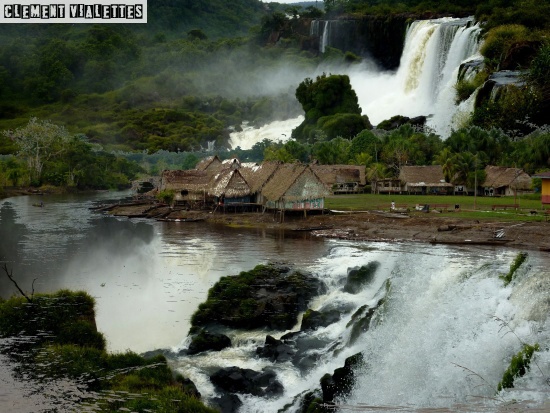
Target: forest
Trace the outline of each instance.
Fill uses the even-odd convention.
[[[323,9],[249,0],[221,1],[151,0],[147,25],[69,25],[57,24],[0,24],[0,186],[38,185],[71,186],[79,188],[121,188],[140,175],[158,173],[161,169],[190,168],[196,160],[215,152],[222,158],[233,156],[257,162],[267,159],[310,161],[314,159],[321,163],[356,163],[366,165],[373,176],[392,176],[401,165],[439,163],[447,166],[449,179],[468,180],[466,169],[489,163],[521,167],[530,173],[550,168],[550,138],[546,119],[549,99],[550,51],[548,39],[550,8],[549,0],[432,1],[408,0],[326,0]],[[358,18],[372,14],[386,19],[403,13],[411,18],[474,15],[482,24],[484,68],[474,79],[457,83],[457,101],[464,100],[494,72],[507,66],[524,71],[526,87],[514,89],[498,102],[487,101],[476,108],[468,124],[444,140],[427,130],[407,124],[391,130],[383,125],[373,125],[352,105],[354,91],[345,85],[345,79],[328,75],[323,79],[304,79],[302,73],[321,67],[350,66],[362,58],[348,51],[331,49],[322,54],[310,47],[303,30],[313,18]],[[301,125],[287,144],[264,141],[247,150],[228,148],[229,131],[239,130],[244,120],[259,126],[275,120],[293,117],[304,112],[310,124]],[[318,93],[321,101],[324,87],[314,91],[318,82],[344,82],[334,88],[348,94],[342,107],[328,107],[309,119],[308,93]],[[43,146],[39,169],[23,143],[37,142],[36,135],[22,133],[38,128],[56,136],[53,144]],[[316,140],[303,139],[303,131]]]

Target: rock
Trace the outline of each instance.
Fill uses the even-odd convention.
[[[170,349],[158,349],[149,351],[140,354],[140,355],[146,359],[151,359],[156,357],[160,355],[162,355],[168,358],[172,358],[176,356],[176,354]]]
[[[293,347],[285,343],[281,340],[278,340],[271,336],[267,334],[264,347],[258,347],[256,352],[260,357],[267,358],[273,362],[285,362],[291,360],[296,351],[293,348]]]
[[[183,391],[189,395],[198,399],[201,399],[201,395],[193,381],[189,379],[182,376],[178,375],[176,379],[182,385]]]
[[[315,330],[321,327],[325,327],[330,325],[340,320],[341,316],[339,310],[332,310],[321,312],[309,309],[303,315],[301,327],[301,331],[310,330]]]
[[[283,393],[283,386],[276,378],[276,374],[270,370],[259,372],[249,369],[242,369],[233,365],[233,367],[223,368],[215,372],[210,378],[211,382],[217,387],[222,390],[231,393],[235,393],[250,394],[261,397],[277,395]]]
[[[220,351],[223,349],[231,346],[231,340],[226,335],[220,334],[209,333],[203,330],[194,336],[189,346],[187,353],[189,355],[193,355],[201,352],[208,351]]]
[[[199,308],[192,317],[191,322],[192,326],[203,326],[211,324],[220,324],[231,327],[244,329],[267,328],[275,330],[286,330],[292,328],[297,321],[298,314],[306,309],[308,304],[312,298],[327,291],[325,285],[318,279],[312,275],[292,270],[287,266],[274,264],[256,266],[253,270],[234,276],[223,277],[210,289],[207,301],[199,305]]]
[[[319,390],[318,389],[314,391],[306,393],[302,399],[299,408],[298,413],[326,413],[335,411],[330,407],[324,406]]]
[[[375,276],[376,271],[380,265],[380,262],[373,261],[366,265],[359,267],[355,267],[348,269],[348,274],[345,286],[344,287],[344,291],[352,294],[356,294],[360,292],[364,287],[372,282]]]
[[[384,301],[382,298],[376,305],[375,307],[370,308],[367,306],[363,306],[359,308],[350,321],[346,327],[352,327],[349,340],[349,345],[353,345],[361,334],[369,330],[371,320],[373,316],[375,311]]]
[[[219,407],[221,413],[237,413],[239,409],[242,405],[242,403],[238,396],[234,394],[223,394],[222,396],[212,399],[212,402]]]
[[[355,382],[355,375],[354,371],[363,360],[362,353],[358,353],[346,359],[344,367],[336,369],[333,375],[325,374],[321,379],[321,387],[323,394],[323,403],[333,403],[336,396],[345,396],[349,394]]]
[[[508,51],[506,55],[503,59],[500,66],[500,70],[507,70],[528,69],[532,61],[540,49],[541,45],[541,41],[525,41],[514,44]]]

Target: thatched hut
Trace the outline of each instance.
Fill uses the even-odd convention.
[[[443,171],[441,165],[431,165],[427,166],[405,166],[401,168],[399,176],[402,187],[402,192],[405,192],[409,194],[447,194],[452,191],[453,185],[445,181]]]
[[[160,191],[169,190],[174,192],[174,199],[175,203],[191,206],[199,204],[203,205],[211,201],[211,197],[209,196],[207,191],[210,180],[210,176],[206,171],[196,170],[164,170],[161,177]]]
[[[209,195],[215,197],[218,204],[226,206],[228,205],[249,204],[251,193],[250,187],[246,180],[238,169],[233,169],[230,167],[221,171],[212,178],[208,191]]]
[[[484,188],[484,194],[488,196],[513,196],[519,193],[532,192],[532,178],[520,168],[505,167],[488,165],[485,169],[486,176],[484,181],[481,186]]]
[[[288,210],[299,211],[320,210],[324,210],[324,197],[330,195],[330,192],[309,165],[297,164],[281,164],[277,169],[271,178],[264,186],[262,190],[262,194],[266,208],[279,210],[283,212]]]
[[[273,176],[282,163],[278,161],[266,161],[259,165],[257,164],[243,164],[239,170],[248,183],[250,187],[253,202],[260,204],[264,204],[265,200],[262,193],[263,188]]]
[[[222,163],[221,159],[216,155],[215,155],[203,159],[197,163],[195,169],[201,171],[211,171],[219,169]]]
[[[312,169],[317,175],[334,194],[341,193],[356,193],[361,191],[365,185],[366,181],[365,174],[365,166],[351,165],[322,165],[316,164],[311,166]]]

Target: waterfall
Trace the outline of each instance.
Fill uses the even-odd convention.
[[[324,21],[317,20],[313,20],[311,24],[310,31],[310,36],[319,37],[319,52],[324,53],[327,46],[330,46],[331,26],[333,22],[328,20],[322,20]]]
[[[326,283],[328,291],[310,304],[310,308],[320,311],[340,310],[342,320],[306,333],[302,347],[308,347],[306,357],[316,361],[306,368],[287,362],[275,363],[256,355],[256,348],[263,345],[267,333],[278,338],[286,332],[268,331],[226,331],[234,345],[219,352],[210,352],[178,359],[176,365],[179,371],[194,381],[205,398],[216,397],[217,391],[208,378],[208,372],[220,367],[235,366],[256,370],[273,369],[286,390],[281,396],[266,398],[243,394],[238,395],[243,404],[238,413],[297,412],[301,398],[307,392],[319,387],[319,381],[323,375],[343,366],[346,358],[359,352],[364,355],[364,365],[359,369],[355,386],[350,395],[338,400],[342,413],[349,411],[398,411],[419,412],[434,408],[438,411],[496,412],[508,400],[516,400],[518,406],[541,405],[547,395],[546,377],[550,374],[549,332],[548,327],[550,280],[544,259],[531,258],[527,266],[519,272],[517,280],[505,288],[498,275],[507,271],[514,258],[514,251],[486,249],[454,250],[443,247],[427,248],[412,244],[377,243],[373,244],[333,241],[329,254],[307,269],[315,274]],[[533,368],[523,377],[517,379],[516,389],[502,391],[495,397],[496,387],[512,355],[521,350],[522,342],[540,344],[542,350],[536,354],[537,368]],[[373,279],[359,294],[345,293],[343,288],[348,268],[375,262],[380,263]],[[375,307],[383,297],[385,303],[376,309],[369,326],[356,341],[350,340],[354,314],[363,306]],[[186,340],[175,352],[189,345]],[[292,330],[299,331],[300,323]]]
[[[354,71],[350,74],[354,88],[358,94],[360,106],[374,125],[397,114],[411,117],[422,116],[430,116],[427,124],[443,137],[447,137],[452,126],[452,120],[456,107],[454,100],[454,86],[456,82],[459,67],[462,62],[476,53],[478,49],[479,26],[474,24],[471,18],[466,19],[442,18],[443,19],[415,21],[411,24],[407,33],[399,67],[396,72],[380,72],[364,70]]]
[[[322,38],[321,37],[320,45],[320,49],[321,53],[325,52],[326,48],[329,44],[330,36],[330,30],[331,22],[329,21],[325,21]]]
[[[292,130],[301,124],[304,120],[304,116],[299,116],[296,118],[272,122],[259,128],[255,128],[247,124],[249,123],[243,123],[241,131],[235,131],[230,133],[230,138],[229,143],[232,148],[251,149],[255,144],[267,139],[276,142],[286,142],[291,136]]]

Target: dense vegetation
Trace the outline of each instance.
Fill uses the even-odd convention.
[[[362,116],[345,76],[326,75],[304,80],[304,73],[311,73],[322,64],[350,65],[359,57],[330,48],[321,55],[308,39],[309,19],[323,16],[324,10],[248,0],[230,2],[157,0],[149,3],[148,25],[0,25],[0,130],[9,131],[0,135],[0,154],[19,154],[0,158],[0,185],[61,185],[82,188],[111,188],[125,186],[141,172],[154,174],[164,169],[191,168],[199,158],[216,152],[223,158],[236,155],[243,160],[260,161],[270,159],[307,161],[315,159],[322,163],[354,163],[367,165],[371,178],[393,176],[401,165],[443,164],[447,178],[463,184],[475,179],[474,171],[489,163],[522,167],[529,173],[550,168],[549,139],[545,118],[549,112],[550,45],[548,39],[550,2],[527,0],[463,0],[459,1],[401,0],[326,0],[325,9],[331,19],[343,13],[355,17],[406,13],[410,18],[474,14],[483,24],[485,42],[482,51],[485,62],[476,76],[457,83],[457,101],[466,99],[497,69],[524,69],[525,87],[511,87],[496,101],[481,98],[468,126],[456,131],[444,142],[431,132],[415,127],[402,127],[386,133],[379,128],[371,132],[367,116]],[[293,133],[294,140],[283,145],[265,141],[246,151],[237,148],[227,152],[229,130],[240,128],[244,120],[256,125],[295,116],[303,109],[307,119]],[[70,137],[61,151],[45,160],[39,174],[11,133],[29,126],[33,118],[63,127]]]
[[[85,293],[63,290],[53,294],[41,294],[28,297],[16,297],[6,300],[0,300],[0,338],[15,338],[10,344],[3,347],[2,351],[20,362],[22,371],[27,379],[31,378],[37,381],[50,381],[67,378],[86,386],[78,403],[102,405],[101,411],[150,411],[171,413],[176,412],[215,412],[201,403],[193,386],[180,375],[174,376],[163,355],[148,359],[129,351],[119,354],[108,354],[105,348],[105,338],[97,331],[95,322],[94,299]],[[133,397],[124,397],[131,392]],[[110,397],[118,393],[119,397]]]

